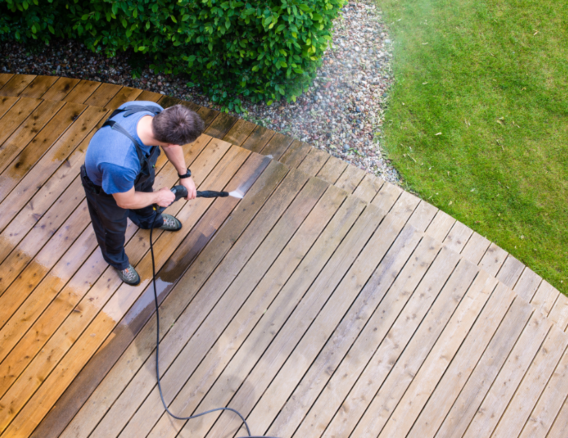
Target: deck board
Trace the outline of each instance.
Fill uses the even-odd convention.
[[[84,102],[85,105],[101,107],[106,107],[119,92],[123,87],[119,85],[113,84],[104,83],[98,87]]]
[[[243,143],[249,136],[256,127],[256,125],[251,122],[242,119],[238,119],[228,132],[224,135],[223,140],[240,147]]]
[[[4,180],[6,187],[13,187],[10,192],[0,203],[3,213],[0,217],[0,229],[4,228],[7,224],[28,201],[41,189],[43,185],[62,164],[68,163],[68,159],[85,138],[107,113],[104,109],[93,107],[88,107],[65,133],[59,137],[55,143],[51,146],[34,166],[34,172],[29,172],[29,167],[21,170],[14,168],[14,178],[10,178],[11,175],[6,176]],[[26,169],[27,173],[20,181],[18,176]]]
[[[345,399],[322,436],[331,436],[352,433],[364,435],[374,430],[380,431],[430,351],[444,325],[436,325],[432,320],[433,316],[427,316],[428,311],[438,294],[462,294],[468,290],[469,283],[475,274],[475,270],[465,264],[452,276],[458,262],[451,251],[443,250],[433,263],[409,302],[396,317],[396,321],[389,329],[383,341],[375,351],[367,366]],[[412,336],[417,327],[420,334]],[[476,291],[475,282],[470,291]],[[429,315],[436,315],[439,311],[434,311]],[[444,289],[444,283],[449,280]]]
[[[0,73],[0,90],[13,76],[13,74],[9,73]]]
[[[20,96],[35,98],[41,98],[51,87],[56,81],[58,77],[50,76],[36,76],[32,82],[20,93]]]
[[[211,136],[216,138],[223,139],[237,121],[238,119],[235,117],[223,112],[221,112],[212,122],[209,127],[205,132],[207,134]],[[235,143],[230,142],[234,145]],[[229,142],[229,140],[224,140]]]
[[[425,436],[433,436],[437,433],[441,436],[459,436],[463,435],[464,430],[456,429],[454,422],[467,423],[467,418],[471,418],[483,397],[488,390],[516,342],[532,313],[531,305],[518,299],[513,302],[480,359],[473,369],[463,358],[465,354],[453,360],[457,363],[452,364],[434,391],[411,430],[409,437]],[[462,348],[473,348],[468,344],[469,338]],[[471,349],[467,354],[471,354]]]
[[[42,99],[47,100],[53,100],[57,101],[61,100],[65,100],[66,97],[74,88],[81,81],[77,79],[67,78],[60,77],[41,97]]]
[[[559,412],[568,394],[568,352],[565,352],[560,361],[525,425],[520,435],[520,438],[530,438],[545,437]]]
[[[548,337],[547,337],[526,374],[524,379],[518,387],[515,398],[511,402],[501,418],[497,427],[494,432],[493,436],[498,437],[503,437],[518,436],[534,408],[541,394],[548,382],[565,351],[568,344],[567,339],[563,332],[556,327],[552,327]]]
[[[206,122],[207,132],[183,152],[200,188],[246,191],[245,199],[179,201],[167,210],[185,223],[180,233],[154,232],[161,324],[160,365],[166,399],[174,413],[189,414],[225,405],[245,413],[254,433],[295,437],[391,436],[396,437],[562,436],[568,419],[568,333],[568,299],[496,245],[419,198],[307,144],[224,113],[156,93],[116,85],[44,76],[0,74],[0,197],[0,376],[0,437],[72,438],[193,437],[219,438],[246,434],[239,420],[231,413],[219,413],[189,422],[172,420],[164,411],[157,392],[154,371],[156,326],[147,231],[128,223],[126,251],[144,280],[137,288],[123,285],[103,260],[91,227],[78,174],[90,139],[112,110],[128,100],[151,100],[166,107],[180,103],[198,112]],[[175,169],[162,154],[157,164],[156,187],[173,186],[178,179]]]
[[[65,101],[70,102],[78,103],[82,103],[86,102],[95,91],[101,86],[100,82],[89,81],[85,80],[81,80],[65,97]]]
[[[33,138],[40,133],[39,136],[46,135],[53,137],[52,131],[53,125],[48,127],[42,134],[40,132],[59,111],[64,106],[64,102],[47,101],[43,101],[29,117],[3,143],[0,150],[0,173],[4,173],[6,169],[14,160],[14,159],[26,149]],[[48,148],[51,144],[40,137],[39,143]],[[60,127],[58,126],[59,129],[64,129],[71,124],[73,120],[66,120],[67,124]],[[32,150],[31,153],[36,159],[39,151]],[[58,116],[58,124],[64,122]],[[57,128],[54,134],[57,135]],[[22,165],[18,163],[18,168]]]
[[[0,97],[0,120],[2,120],[2,118],[19,99],[16,97],[6,96],[2,96],[4,97]]]
[[[0,96],[20,96],[21,94],[36,77],[35,75],[24,75],[18,74],[11,77],[9,81],[0,89]]]
[[[4,200],[10,192],[28,173],[33,167],[36,173],[45,170],[40,166],[36,166],[47,152],[53,150],[51,147],[72,125],[75,127],[74,121],[82,115],[86,108],[85,106],[73,104],[67,104],[59,111],[43,127],[24,124],[23,129],[30,128],[30,136],[19,134],[24,139],[22,149],[17,146],[11,148],[10,139],[4,143],[6,150],[11,149],[15,152],[5,162],[10,164],[6,167],[0,166],[3,171],[0,177],[0,201]],[[89,125],[91,120],[97,120],[96,112],[88,111],[85,122]],[[43,108],[45,103],[51,103],[51,101],[44,101],[38,109]],[[60,102],[53,102],[58,105],[52,109],[57,110]],[[45,105],[46,109],[50,109],[53,105]],[[33,136],[28,144],[24,141]],[[14,136],[18,136],[18,131],[15,131]],[[89,121],[89,115],[93,118]],[[34,136],[37,131],[39,132]]]
[[[42,101],[38,99],[26,98],[20,98],[14,104],[12,98],[9,100],[2,99],[3,105],[10,106],[10,107],[4,114],[0,120],[2,124],[2,129],[0,132],[0,151],[4,150],[4,145],[6,141],[20,126],[27,118],[31,116],[32,111],[42,103]],[[2,162],[3,167],[10,163]]]
[[[354,384],[395,319],[424,275],[439,250],[439,246],[427,238],[420,242],[407,263],[396,279],[392,279],[378,283],[379,292],[377,299],[391,287],[401,290],[401,294],[387,294],[379,305],[360,307],[353,313],[350,309],[351,319],[347,314],[341,324],[342,329],[328,343],[317,358],[318,367],[310,369],[280,413],[271,427],[269,432],[291,437],[296,429],[296,436],[317,436],[337,411],[350,388]],[[334,350],[336,341],[342,349],[349,348],[349,354],[340,364],[341,356],[335,357]],[[401,253],[400,259],[405,259],[413,249],[412,244]],[[365,288],[377,287],[376,280]],[[414,240],[418,236],[414,231]],[[359,335],[357,339],[349,338]],[[353,315],[357,320],[353,321]]]
[[[323,322],[329,331],[333,331],[337,323],[336,318],[348,309],[352,302],[380,263],[405,222],[404,217],[408,218],[414,209],[414,199],[408,198],[397,203],[381,223],[372,237],[360,254],[351,253],[352,263],[344,263],[350,270],[339,272],[325,280],[324,286],[312,289],[300,303],[263,356],[263,362],[271,363],[271,366],[256,366],[244,380],[231,402],[231,406],[248,413],[256,404],[259,394],[263,393],[274,378],[277,371],[286,361],[297,343],[312,324],[322,320],[316,318],[319,312],[323,312]],[[228,435],[238,422],[231,416],[224,413],[207,434],[207,436]],[[321,342],[328,337],[324,336],[308,336],[317,348],[316,338]],[[385,266],[390,267],[387,256]],[[205,427],[199,427],[201,431],[206,432]],[[340,272],[345,272],[344,276],[339,277]],[[295,362],[291,358],[288,363]]]
[[[464,424],[460,424],[453,418],[454,425],[465,430],[464,437],[471,438],[485,436],[490,436],[515,392],[518,386],[532,362],[535,356],[540,349],[551,327],[551,323],[537,314],[533,314],[531,318],[488,392],[484,397],[480,406],[471,420],[466,415],[462,420]]]

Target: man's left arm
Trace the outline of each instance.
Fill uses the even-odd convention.
[[[179,175],[185,174],[187,170],[187,167],[185,163],[184,153],[182,147],[178,145],[173,145],[169,146],[163,146],[162,148],[164,152],[169,160],[174,166]],[[192,177],[180,179],[180,184],[186,188],[188,192],[188,197],[185,199],[194,199],[196,196],[196,187]]]

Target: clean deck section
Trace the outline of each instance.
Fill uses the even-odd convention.
[[[294,139],[213,110],[182,102],[200,113],[208,130],[185,152],[197,184],[204,189],[246,190],[245,199],[226,198],[175,203],[169,210],[185,224],[179,233],[154,233],[161,334],[160,366],[165,398],[174,414],[188,415],[224,405],[239,410],[247,419],[253,433],[282,437],[471,437],[566,437],[568,428],[568,299],[496,245],[417,197]],[[90,138],[114,109],[129,100],[153,100],[167,107],[179,101],[159,94],[114,85],[63,78],[0,73],[0,437],[170,437],[221,438],[247,435],[239,419],[231,413],[213,414],[188,422],[173,420],[163,411],[155,379],[155,322],[148,232],[129,225],[127,251],[143,280],[137,288],[124,285],[102,259],[94,238],[78,174]],[[157,187],[176,185],[177,172],[162,156],[157,166]]]

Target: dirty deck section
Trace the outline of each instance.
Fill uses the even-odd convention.
[[[154,233],[161,330],[160,369],[165,400],[174,414],[188,415],[224,405],[238,410],[247,418],[253,434],[283,437],[565,437],[568,426],[568,303],[565,297],[499,247],[415,196],[290,137],[188,102],[180,102],[200,113],[208,128],[185,152],[197,185],[203,189],[244,190],[244,198],[201,199],[176,203],[168,209],[185,224],[179,233]],[[216,413],[187,422],[171,419],[162,407],[155,380],[155,321],[148,232],[128,224],[126,251],[143,279],[137,288],[124,285],[102,259],[94,237],[78,173],[90,138],[115,108],[129,100],[153,100],[166,107],[179,102],[166,96],[116,85],[54,77],[0,74],[0,433],[0,437],[246,437],[246,431],[234,413]],[[176,185],[178,172],[162,157],[158,163],[156,187]]]

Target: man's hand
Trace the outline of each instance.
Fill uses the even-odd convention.
[[[172,204],[175,200],[175,196],[174,194],[170,189],[166,188],[163,188],[156,192],[155,193],[157,198],[155,203],[159,206],[162,207],[167,207]]]
[[[180,184],[186,188],[188,193],[188,196],[184,199],[188,200],[195,199],[197,194],[196,186],[194,181],[192,177],[187,177],[189,178],[184,178],[180,179]]]

